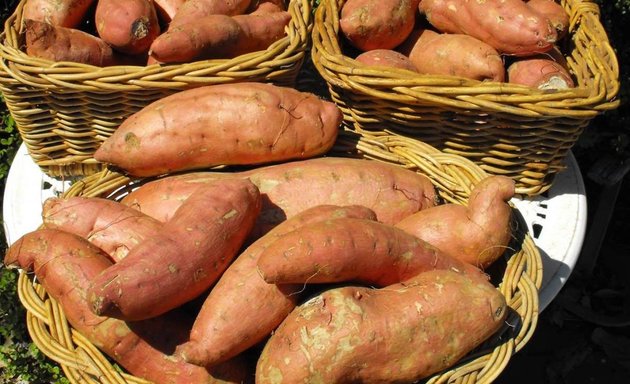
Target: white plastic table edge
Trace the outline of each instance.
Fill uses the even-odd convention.
[[[538,236],[534,236],[534,240],[541,253],[543,261],[543,283],[539,294],[540,300],[539,309],[540,313],[556,296],[568,279],[577,261],[584,239],[586,227],[586,197],[584,184],[577,163],[570,152],[566,159],[567,169],[557,175],[553,185],[545,196],[523,199],[512,199],[513,203],[523,216],[532,235],[539,232]],[[47,198],[59,195],[70,185],[70,181],[61,181],[46,176],[33,161],[22,143],[10,169],[4,193],[3,212],[5,235],[9,246],[25,234],[38,228],[41,223],[42,204]]]

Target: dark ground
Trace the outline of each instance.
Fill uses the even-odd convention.
[[[572,274],[553,302],[540,314],[538,326],[533,337],[525,347],[512,358],[508,366],[495,383],[502,384],[534,383],[539,384],[630,384],[630,236],[630,180],[611,186],[603,186],[594,182],[585,174],[590,164],[581,163],[580,167],[585,179],[589,219],[583,251]],[[606,228],[606,212],[611,214],[604,237],[600,239],[598,233]],[[613,210],[607,210],[607,203],[615,203]],[[618,198],[613,197],[618,191]]]

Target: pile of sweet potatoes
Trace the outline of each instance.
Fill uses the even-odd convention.
[[[243,54],[267,49],[273,43],[287,35],[285,29],[291,18],[283,0],[92,0],[25,0],[22,17],[26,53],[31,56],[56,61],[69,61],[99,66],[122,65],[144,65],[156,63],[181,63],[213,58],[221,59],[232,58]]]
[[[434,185],[427,176],[392,164],[357,158],[320,156],[239,170],[215,169],[168,175],[146,182],[118,200],[93,197],[61,197],[48,199],[43,206],[42,226],[11,245],[3,263],[35,274],[50,296],[59,301],[70,324],[131,374],[158,383],[342,383],[347,382],[410,383],[450,367],[502,328],[508,310],[504,296],[490,282],[484,270],[500,258],[511,239],[509,199],[514,195],[514,181],[503,176],[490,176],[477,184],[466,206],[440,203]]]
[[[569,25],[569,15],[560,3],[553,0],[489,0],[479,1],[457,0],[348,0],[342,3],[339,18],[339,33],[349,55],[364,64],[398,68],[425,74],[455,76],[484,81],[505,82],[524,85],[539,89],[565,89],[574,87],[575,83],[559,46],[568,33]]]

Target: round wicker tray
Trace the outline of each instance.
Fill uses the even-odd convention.
[[[286,31],[288,35],[264,50],[242,55],[231,59],[207,60],[181,64],[166,65],[98,67],[68,62],[54,62],[29,56],[23,51],[24,37],[21,32],[23,7],[26,0],[21,0],[14,14],[5,21],[4,31],[0,35],[0,90],[30,154],[46,174],[57,177],[80,176],[96,173],[104,167],[93,159],[93,154],[103,141],[113,133],[125,118],[155,100],[184,89],[206,85],[247,81],[268,82],[285,86],[293,86],[309,46],[312,27],[313,0],[287,0],[287,8],[292,17]]]
[[[428,378],[427,383],[490,383],[503,371],[513,355],[529,341],[536,328],[539,308],[538,293],[542,280],[542,263],[541,256],[517,210],[512,224],[513,240],[503,259],[497,262],[490,272],[497,287],[505,296],[511,311],[502,330],[451,369]],[[18,288],[20,300],[26,309],[28,329],[35,344],[49,357],[60,364],[69,380],[74,383],[135,383],[144,381],[123,372],[79,333],[68,324],[60,307],[30,275],[21,271]],[[390,163],[429,175],[444,202],[465,204],[473,186],[488,174],[471,161],[460,156],[442,152],[426,144],[405,138],[357,135],[349,131],[343,131],[330,155],[358,157]],[[95,196],[119,199],[131,190],[149,179],[132,179],[122,174],[105,169],[72,184],[63,196]]]
[[[576,88],[559,91],[544,91],[507,83],[483,82],[451,76],[422,75],[406,70],[381,67],[370,67],[353,59],[357,52],[351,50],[339,33],[339,14],[346,0],[323,0],[316,11],[312,37],[312,60],[320,75],[328,86],[332,99],[343,110],[345,122],[358,133],[416,138],[446,152],[469,158],[489,173],[506,175],[515,179],[519,194],[536,195],[549,189],[555,175],[564,168],[564,158],[590,121],[600,113],[618,107],[619,70],[616,56],[599,18],[599,8],[595,2],[587,0],[562,0],[561,4],[570,16],[569,36],[558,44],[566,57],[577,84]]]

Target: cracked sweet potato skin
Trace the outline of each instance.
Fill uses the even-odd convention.
[[[256,384],[305,383],[412,383],[452,365],[499,329],[507,312],[505,297],[490,283],[472,279],[450,270],[436,270],[423,273],[405,282],[378,289],[354,286],[329,289],[296,308],[283,322],[266,343],[257,364]]]
[[[342,118],[341,112],[335,104],[321,99],[313,94],[270,84],[246,82],[208,86],[182,91],[154,102],[126,119],[94,154],[96,160],[115,165],[136,176],[154,176],[178,171],[222,165],[237,164],[258,164],[309,158],[327,152],[334,144]]]

